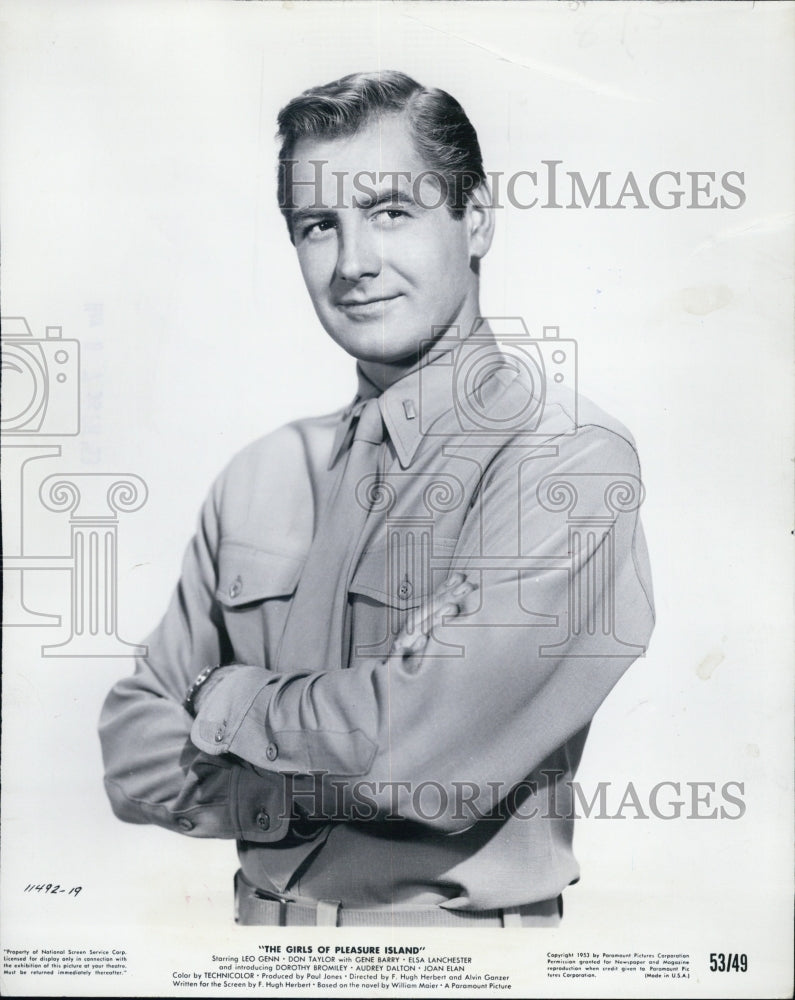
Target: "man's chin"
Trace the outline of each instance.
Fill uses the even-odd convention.
[[[374,324],[372,330],[366,331],[359,329],[352,334],[348,333],[339,336],[332,334],[333,339],[350,355],[361,362],[391,366],[401,366],[416,361],[420,347],[418,341],[413,339],[407,343],[397,332],[392,332],[383,326]]]
[[[385,369],[404,369],[418,361],[419,350],[415,347],[407,352],[397,352],[386,349],[372,350],[363,350],[351,349],[347,352],[363,365],[374,367],[381,367]]]

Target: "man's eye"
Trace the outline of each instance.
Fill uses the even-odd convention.
[[[375,213],[373,217],[380,225],[390,225],[400,220],[410,218],[409,213],[404,210],[395,208],[386,208]]]
[[[301,234],[302,238],[315,239],[319,239],[327,232],[335,228],[335,224],[333,220],[329,219],[325,219],[312,223],[308,224],[302,228]]]

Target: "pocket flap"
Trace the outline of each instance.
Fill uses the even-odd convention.
[[[349,588],[351,592],[366,596],[395,608],[410,609],[420,605],[445,578],[441,572],[433,573],[428,551],[414,542],[395,542],[389,548],[383,547],[366,550],[361,557]],[[434,547],[439,547],[440,540],[435,540]],[[451,542],[449,546],[450,551],[455,543]]]
[[[295,591],[303,565],[303,560],[283,554],[256,549],[241,543],[223,542],[219,554],[219,568],[216,598],[227,607],[237,607],[268,598],[290,595]]]

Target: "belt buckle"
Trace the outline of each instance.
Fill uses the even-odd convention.
[[[272,901],[277,901],[281,903],[287,903],[293,901],[287,896],[266,890],[261,889],[257,887],[252,887],[253,894],[259,898]]]
[[[278,920],[277,926],[287,926],[287,906],[291,901],[289,897],[278,893],[260,889],[256,887],[253,890],[253,894],[256,898],[271,902],[275,902],[279,903]]]

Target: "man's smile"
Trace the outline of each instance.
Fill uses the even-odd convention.
[[[382,314],[385,309],[402,297],[399,293],[391,296],[366,298],[357,296],[349,296],[337,302],[337,307],[350,318],[359,318],[363,319]]]

